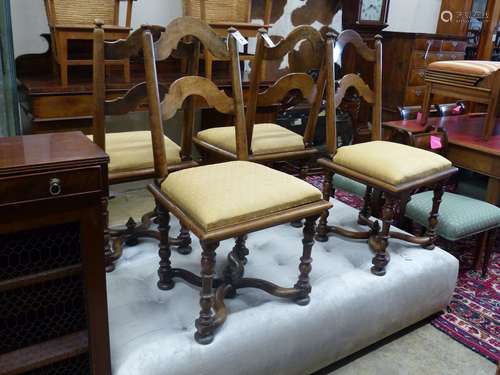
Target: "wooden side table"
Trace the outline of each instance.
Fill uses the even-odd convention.
[[[107,202],[107,155],[79,132],[70,132],[18,137],[0,138],[0,338],[0,374],[44,374],[49,373],[111,375],[104,257],[104,220],[102,212]]]

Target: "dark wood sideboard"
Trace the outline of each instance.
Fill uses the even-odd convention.
[[[104,375],[111,374],[104,255],[103,207],[107,204],[107,155],[80,132],[62,133],[0,138],[0,375],[22,374],[37,375],[41,374]]]
[[[426,67],[432,62],[446,60],[464,60],[467,43],[465,38],[436,34],[429,34],[394,32],[382,31],[383,41],[383,119],[387,121],[400,119],[398,107],[407,106],[418,106],[422,105],[425,89],[424,75]],[[444,97],[434,96],[434,103],[444,103],[455,101]]]

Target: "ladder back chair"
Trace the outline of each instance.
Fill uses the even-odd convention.
[[[252,4],[252,0],[183,0],[183,15],[198,18],[208,23],[217,34],[221,36],[226,36],[228,27],[235,27],[244,37],[249,38],[256,37],[258,33],[258,29],[262,27],[269,28],[270,26],[272,6],[272,0],[265,0],[264,11],[264,24],[256,24],[251,22]],[[213,62],[219,59],[204,50],[205,76],[210,79],[212,78],[212,68]],[[254,57],[253,55],[246,53],[239,55],[239,59],[253,61]]]
[[[238,52],[233,28],[228,37],[228,46],[204,27],[193,22],[191,26],[178,34],[164,33],[165,38],[154,51],[151,35],[147,30],[143,37],[148,38],[149,46],[145,51],[148,90],[155,95],[149,95],[149,105],[152,118],[152,134],[157,180],[148,187],[156,200],[161,238],[159,249],[160,258],[158,287],[163,290],[174,288],[174,278],[180,278],[201,288],[200,295],[201,312],[195,322],[195,340],[201,344],[208,344],[213,341],[215,329],[225,321],[227,313],[224,303],[224,297],[234,297],[238,288],[257,287],[275,296],[286,298],[303,305],[309,303],[311,260],[315,222],[322,211],[331,207],[329,203],[322,200],[319,190],[294,177],[248,161],[247,145],[238,150],[239,160],[217,164],[201,166],[174,172],[169,172],[161,126],[162,121],[172,117],[182,107],[184,102],[194,96],[203,98],[209,106],[222,113],[235,115],[236,120],[235,131],[245,143],[245,124]],[[304,230],[303,251],[300,261],[298,282],[291,288],[283,288],[263,280],[243,277],[246,256],[249,252],[245,244],[245,234],[294,220],[298,218],[307,218]],[[173,83],[161,102],[153,55],[163,54],[178,43],[186,34],[195,38],[211,53],[231,62],[232,86],[232,98],[220,89],[208,78],[196,76],[182,77]],[[201,260],[201,277],[181,268],[173,268],[170,259],[171,251],[168,239],[170,212],[182,222],[200,239],[202,249]],[[229,263],[221,278],[215,278],[214,271],[216,252],[220,241],[237,237],[235,246],[228,256]]]
[[[105,41],[105,32],[100,22],[96,22],[94,33],[94,54],[93,83],[94,111],[92,140],[111,156],[108,168],[109,182],[113,184],[146,179],[154,177],[154,163],[149,126],[143,131],[128,131],[112,133],[106,133],[106,116],[119,116],[137,110],[139,106],[147,102],[147,91],[145,82],[137,84],[121,97],[106,100],[105,66],[103,62],[107,59],[127,59],[138,54],[143,48],[142,32],[147,29],[158,34],[166,29],[160,26],[144,26],[130,34],[127,39],[110,42]],[[107,270],[111,272],[114,268],[114,262],[121,257],[124,243],[132,246],[137,244],[138,239],[143,237],[159,239],[159,231],[149,230],[153,220],[156,216],[155,212],[147,212],[141,219],[139,226],[131,217],[126,224],[126,229],[109,231],[108,226],[108,221],[107,199],[103,203],[103,211],[105,216],[107,245],[105,249]],[[197,164],[193,161],[182,157],[181,147],[164,135],[170,170],[176,170],[190,167]],[[170,239],[172,245],[178,246],[178,251],[183,254],[191,252],[189,232],[183,228],[178,238]],[[165,93],[165,87],[159,86],[160,91]],[[109,244],[110,236],[112,240],[112,250]]]
[[[246,105],[246,135],[249,156],[249,160],[264,163],[287,160],[316,160],[321,150],[313,144],[318,116],[325,90],[326,72],[332,63],[331,54],[325,53],[326,48],[332,48],[333,34],[328,33],[330,41],[325,41],[319,31],[309,26],[299,26],[274,47],[267,46],[264,38],[265,30],[260,28],[257,38],[255,61],[252,67],[249,90]],[[259,91],[262,73],[262,65],[264,61],[281,60],[293,51],[302,42],[309,42],[319,61],[319,76],[316,81],[309,74],[300,72],[285,74],[264,91]],[[274,123],[255,124],[257,110],[282,104],[291,95],[298,96],[305,100],[310,107],[308,120],[305,132],[303,136]],[[230,127],[218,127],[199,131],[194,140],[205,160],[234,160],[239,159],[235,149],[242,144],[242,139],[234,136],[234,129]],[[332,113],[326,115],[332,117]]]
[[[59,66],[61,85],[68,86],[68,66],[93,66],[92,58],[83,58],[69,59],[68,52],[68,43],[72,40],[93,40],[94,20],[98,19],[102,21],[106,40],[113,40],[126,39],[130,32],[133,2],[135,0],[127,0],[127,9],[125,26],[119,26],[119,14],[120,0],[44,0],[51,36],[54,61]],[[130,81],[130,64],[129,59],[113,60],[105,60],[106,65],[122,65],[126,83]]]
[[[358,217],[358,223],[369,226],[369,231],[357,232],[327,224],[328,212],[324,211],[318,226],[316,240],[324,242],[328,240],[328,236],[335,233],[357,239],[367,239],[370,246],[375,252],[371,273],[380,276],[385,274],[389,258],[387,251],[389,237],[397,238],[432,249],[436,238],[436,227],[438,220],[438,211],[443,191],[443,183],[457,171],[448,160],[438,154],[418,148],[382,140],[381,122],[382,94],[382,47],[381,36],[375,36],[374,48],[369,48],[356,31],[346,29],[338,37],[335,44],[334,62],[340,61],[345,46],[351,44],[364,60],[374,65],[373,76],[373,88],[366,84],[359,75],[352,73],[344,75],[339,81],[335,83],[335,70],[328,70],[327,87],[336,87],[335,94],[329,89],[327,93],[327,101],[332,105],[339,106],[348,89],[355,89],[372,109],[371,128],[371,141],[363,143],[337,148],[336,141],[335,126],[330,129],[333,133],[330,138],[333,142],[328,143],[329,157],[317,160],[325,171],[323,190],[323,198],[328,201],[332,192],[332,179],[334,174],[339,174],[361,183],[367,186],[364,198],[364,205]],[[418,237],[390,231],[396,207],[401,201],[406,202],[412,191],[422,187],[432,187],[434,191],[433,205],[429,217],[429,227],[425,237]],[[384,201],[382,212],[382,229],[377,221],[370,220],[370,204],[373,188],[382,192]],[[331,118],[335,125],[335,117]]]

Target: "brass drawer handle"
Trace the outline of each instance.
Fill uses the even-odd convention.
[[[61,180],[57,178],[53,178],[49,180],[49,191],[50,195],[55,196],[59,196],[57,195],[61,194],[62,190]]]

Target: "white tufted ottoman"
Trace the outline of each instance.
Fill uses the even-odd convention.
[[[390,242],[391,259],[386,277],[380,278],[370,273],[372,255],[365,243],[334,236],[327,242],[314,244],[311,279],[312,291],[310,304],[303,307],[256,290],[240,290],[237,299],[225,301],[230,311],[226,324],[221,328],[212,344],[203,347],[193,340],[194,320],[199,311],[199,290],[179,281],[171,291],[161,291],[156,288],[158,255],[158,246],[155,241],[147,242],[128,250],[117,264],[116,270],[107,276],[112,361],[114,375],[220,375],[267,374],[278,375],[308,374],[433,314],[444,308],[451,297],[458,273],[458,260],[438,247],[431,251],[396,240]],[[286,225],[249,235],[247,245],[250,250],[245,275],[260,277],[285,285],[293,283],[297,276],[297,254],[300,249],[301,231]],[[186,256],[173,253],[172,264],[199,273],[199,244],[194,242],[192,255]],[[356,216],[355,210],[335,200],[336,209],[329,219],[332,224],[349,226]],[[218,271],[225,265],[225,257],[234,245],[233,241],[224,241],[217,255]],[[178,230],[178,222],[172,222],[172,231]]]

